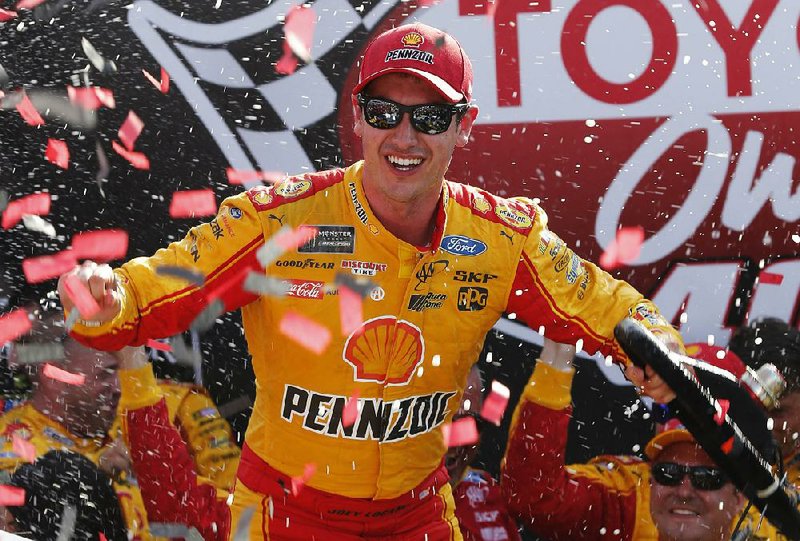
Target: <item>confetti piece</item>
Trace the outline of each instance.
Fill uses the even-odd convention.
[[[285,41],[289,46],[292,53],[306,64],[311,63],[312,59],[311,54],[311,49],[313,41],[313,36],[318,17],[312,8],[307,6],[293,6],[286,15],[284,27]]]
[[[348,336],[362,325],[364,320],[363,313],[362,296],[348,287],[343,286],[339,288],[339,310],[342,336]]]
[[[0,23],[2,22],[6,22],[13,19],[17,17],[17,12],[4,9],[0,8]]]
[[[28,283],[34,284],[58,277],[66,272],[70,271],[77,265],[77,261],[74,256],[70,251],[63,251],[52,255],[43,256],[28,258],[24,259],[22,265],[24,274]]]
[[[17,9],[24,9],[31,10],[33,9],[45,1],[46,0],[20,0],[15,7]]]
[[[297,496],[307,482],[316,472],[317,467],[315,463],[305,463],[303,474],[299,476],[293,476],[291,479],[291,488],[293,496]]]
[[[0,485],[0,506],[21,506],[25,504],[25,489],[9,485]]]
[[[107,539],[103,532],[98,532],[99,541],[107,541]]]
[[[720,427],[724,422],[730,406],[730,401],[725,399],[720,399],[716,401],[715,406],[716,412],[713,419]]]
[[[450,424],[446,424],[442,426],[442,431],[447,447],[458,447],[477,443],[479,438],[477,430],[477,426],[474,418],[470,416],[459,419]]]
[[[510,393],[509,388],[497,381],[493,381],[491,387],[490,393],[484,401],[480,414],[486,420],[493,423],[498,426],[500,425],[509,401]]]
[[[345,428],[351,426],[356,422],[358,415],[358,406],[360,394],[358,390],[355,390],[344,406],[342,416],[342,423]]]
[[[25,214],[22,217],[23,224],[26,229],[36,232],[40,232],[52,238],[56,236],[55,228],[50,223],[37,215]]]
[[[72,274],[65,277],[63,284],[67,295],[74,304],[83,319],[90,319],[99,312],[101,308],[87,287],[78,276]]]
[[[783,275],[769,272],[763,270],[759,275],[759,283],[764,284],[777,285],[781,285],[783,281]]]
[[[300,227],[282,233],[282,229],[276,236],[276,241],[279,246],[285,250],[293,250],[304,245],[317,236],[319,229],[313,226],[301,225]]]
[[[17,309],[9,313],[0,316],[0,346],[25,334],[31,329],[31,324],[27,312],[23,309]]]
[[[101,189],[102,194],[102,189],[101,184],[103,180],[107,179],[110,169],[109,162],[102,145],[98,139],[95,147],[98,163],[98,170],[95,176],[95,179]]]
[[[56,139],[48,139],[45,155],[48,161],[63,169],[68,169],[69,165],[69,151],[65,141]]]
[[[125,230],[117,229],[108,229],[86,232],[81,232],[73,236],[71,243],[71,249],[73,254],[76,259],[87,259],[99,262],[105,262],[125,258],[127,252],[129,240],[128,234]]]
[[[3,229],[8,229],[16,225],[22,218],[25,214],[36,215],[45,215],[49,214],[51,205],[51,198],[49,193],[38,193],[26,196],[10,202],[4,212],[1,225]]]
[[[181,279],[199,286],[203,285],[205,278],[201,272],[185,267],[166,265],[162,265],[156,268],[156,273],[160,275],[173,277]]]
[[[28,441],[20,437],[15,432],[12,436],[12,446],[13,452],[22,458],[27,462],[32,463],[36,461],[36,450],[34,445]]]
[[[8,205],[9,197],[8,193],[4,190],[0,190],[0,213],[4,212]]]
[[[147,71],[143,69],[142,71],[144,76],[158,89],[159,89],[161,93],[166,94],[168,93],[170,84],[170,79],[168,74],[165,69],[161,66],[161,81],[159,81],[154,77]]]
[[[143,170],[148,170],[150,166],[149,159],[142,153],[129,151],[115,141],[112,141],[112,148],[121,156],[131,163],[135,168]]]
[[[106,74],[112,74],[116,72],[117,68],[114,62],[106,59],[101,55],[97,51],[93,46],[86,38],[82,38],[81,42],[82,48],[87,57],[95,68],[99,71]]]
[[[200,190],[194,190],[178,191],[174,191],[169,210],[171,218],[189,218],[215,215],[217,211],[217,206],[214,192],[210,189],[202,189]]]
[[[0,87],[5,87],[9,84],[10,80],[10,77],[8,73],[2,65],[0,65]],[[4,97],[3,96],[2,92],[0,92],[0,98]]]
[[[65,359],[65,353],[63,344],[59,342],[50,342],[52,343],[17,344],[14,349],[15,355],[15,361],[21,364],[35,364],[50,361],[59,361]]]
[[[732,436],[722,444],[720,448],[726,454],[731,454],[729,453],[733,450],[734,442],[734,437]]]
[[[59,368],[46,362],[43,369],[43,374],[47,377],[71,385],[77,385],[75,386],[83,385],[85,381],[85,376],[82,374],[75,374]]]
[[[250,537],[249,533],[251,524],[255,514],[256,509],[255,506],[249,506],[240,514],[234,535],[231,539],[233,541],[249,541]],[[269,517],[271,520],[273,516],[271,511],[272,507],[272,501],[270,498],[268,502],[270,509]]]
[[[111,109],[115,109],[116,103],[111,90],[99,87],[81,87],[67,86],[67,91],[69,99],[72,104],[88,110],[95,110],[103,106]]]
[[[640,226],[634,227],[624,227],[618,230],[616,239],[609,245],[607,249],[601,256],[599,261],[601,267],[607,270],[611,270],[621,266],[629,264],[638,258],[644,238],[644,229]]]
[[[247,291],[256,295],[279,296],[285,295],[290,291],[291,283],[287,281],[265,276],[261,272],[251,271],[247,276],[242,287]]]
[[[172,347],[170,344],[151,339],[148,339],[146,345],[146,346],[156,350],[168,352],[172,351]]]
[[[288,311],[281,320],[279,327],[280,332],[310,351],[318,355],[324,352],[331,340],[331,331],[326,327],[296,312]]]
[[[254,404],[252,400],[248,395],[244,395],[222,405],[218,409],[221,417],[228,418],[246,410]]]
[[[203,333],[212,327],[215,323],[217,318],[224,313],[224,303],[219,299],[215,299],[195,318],[190,326],[191,330],[199,333]]]
[[[375,283],[368,279],[363,277],[356,277],[349,273],[345,272],[337,272],[334,282],[337,286],[349,288],[349,289],[358,294],[363,298],[369,295],[377,286]]]
[[[22,98],[16,105],[16,109],[27,124],[31,126],[37,126],[44,125],[45,122],[26,94],[23,92]]]
[[[288,176],[284,173],[271,171],[245,170],[240,170],[232,168],[227,168],[226,171],[228,182],[232,185],[246,185],[255,183],[263,180],[271,184],[283,180]]]
[[[125,120],[118,131],[118,136],[121,141],[129,151],[133,151],[136,139],[137,139],[142,131],[144,126],[143,122],[134,111],[130,110]]]
[[[55,541],[69,541],[72,537],[74,531],[77,518],[77,510],[75,506],[69,505],[65,505],[62,510],[62,515],[58,534]]]

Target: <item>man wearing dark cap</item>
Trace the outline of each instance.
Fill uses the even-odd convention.
[[[100,311],[78,320],[72,335],[94,348],[115,349],[174,334],[190,326],[203,311],[240,309],[257,380],[257,395],[245,442],[231,506],[233,520],[248,507],[256,510],[249,535],[283,539],[460,539],[448,476],[442,460],[447,445],[441,429],[457,410],[468,373],[487,332],[504,312],[564,343],[582,339],[584,348],[627,362],[612,333],[617,322],[630,315],[679,348],[680,338],[651,302],[627,285],[580,258],[549,230],[545,213],[533,200],[501,198],[465,184],[444,180],[455,150],[466,145],[479,109],[472,103],[472,67],[460,44],[442,31],[417,23],[386,31],[367,45],[352,99],[355,132],[361,139],[364,159],[346,168],[292,177],[269,187],[258,187],[224,201],[215,220],[192,229],[186,238],[151,257],[132,260],[117,270],[87,262],[61,278],[60,290],[68,320],[76,319],[66,286],[77,278],[100,304]],[[629,366],[627,375],[657,399],[668,400],[672,394],[660,378]],[[206,278],[202,286],[156,273],[165,265],[186,267]]]

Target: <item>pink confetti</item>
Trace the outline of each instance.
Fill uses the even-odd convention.
[[[56,139],[48,139],[47,147],[45,154],[48,161],[63,169],[68,169],[69,165],[69,151],[65,141]]]
[[[99,262],[105,262],[117,259],[121,259],[125,258],[127,252],[129,240],[128,234],[125,230],[117,229],[108,229],[88,232],[81,232],[73,236],[71,243],[71,249],[76,259],[87,259]]]
[[[490,393],[484,401],[480,414],[486,420],[499,426],[501,422],[509,401],[510,393],[509,388],[497,381],[493,381]]]
[[[600,257],[600,266],[607,270],[611,270],[621,266],[632,262],[638,258],[644,238],[644,229],[640,226],[633,227],[625,227],[618,230],[616,239],[609,245],[607,249]]]
[[[477,426],[474,418],[470,416],[459,419],[450,424],[446,424],[442,426],[442,431],[447,447],[457,447],[474,444],[478,442],[479,436],[477,430]]]
[[[304,473],[300,476],[293,476],[291,479],[291,484],[292,494],[295,496],[301,491],[303,487],[312,476],[316,473],[317,467],[315,463],[307,463],[304,467]]]
[[[281,320],[279,326],[280,332],[310,351],[318,355],[323,353],[331,341],[331,333],[328,328],[296,312],[288,311]]]
[[[20,0],[15,7],[17,9],[26,9],[31,10],[33,9],[45,1],[46,0]]]
[[[0,346],[25,334],[31,329],[31,323],[27,313],[24,309],[17,309],[9,313],[0,316]]]
[[[142,71],[144,76],[158,89],[159,89],[161,93],[166,94],[168,93],[170,84],[170,79],[168,74],[165,69],[161,66],[161,80],[159,81],[154,77],[147,71],[143,69]]]
[[[717,410],[713,418],[716,423],[721,426],[724,422],[727,414],[730,407],[730,401],[725,399],[718,399],[717,403],[719,407],[714,409]]]
[[[202,189],[200,190],[194,190],[178,191],[174,192],[171,202],[169,211],[171,218],[187,218],[216,215],[217,207],[215,196],[213,190],[209,189]]]
[[[128,151],[133,151],[134,145],[142,130],[144,125],[141,119],[131,110],[123,123],[119,129],[118,134],[119,138],[126,147]]]
[[[116,104],[111,90],[99,87],[79,87],[67,86],[67,92],[71,103],[88,110],[95,110],[102,106],[107,107],[111,109],[115,108]]]
[[[14,226],[21,220],[22,216],[27,214],[34,215],[46,215],[50,213],[51,199],[49,193],[32,194],[10,202],[3,213],[1,226],[6,230]]]
[[[46,363],[43,368],[43,374],[47,377],[71,385],[79,386],[85,384],[85,376],[82,374],[75,374],[59,368],[49,363]]]
[[[318,230],[316,227],[312,226],[301,225],[300,227],[292,230],[278,233],[275,237],[275,241],[280,248],[286,251],[293,250],[305,244],[310,240],[317,236]]]
[[[351,426],[356,422],[358,415],[358,401],[360,397],[360,392],[356,389],[344,405],[342,416],[342,423],[345,428]]]
[[[151,339],[148,339],[146,345],[146,346],[156,350],[168,352],[172,351],[172,348],[170,344]]]
[[[25,504],[25,489],[9,485],[0,485],[0,506],[21,506]]]
[[[39,126],[45,123],[43,119],[26,94],[23,93],[22,99],[17,103],[16,108],[23,119],[29,126]],[[2,20],[0,17],[0,23]]]
[[[15,432],[12,437],[12,449],[14,453],[23,458],[26,462],[33,463],[36,459],[36,450],[34,445],[28,441],[20,437]]]
[[[0,22],[6,22],[13,19],[17,17],[17,13],[13,11],[7,10],[0,8]]]
[[[287,75],[293,74],[299,64],[298,58],[306,63],[311,63],[311,50],[314,32],[318,17],[312,8],[305,6],[293,6],[285,17],[284,31],[285,39],[283,45],[283,54],[275,68],[277,73]]]
[[[339,307],[342,336],[348,336],[363,324],[363,308],[362,297],[356,292],[345,286],[339,286]]]
[[[56,278],[69,271],[77,265],[77,261],[73,254],[69,250],[65,250],[52,255],[27,258],[22,261],[23,272],[28,282],[33,284]]]
[[[101,310],[97,301],[87,287],[78,276],[71,274],[66,277],[63,282],[66,294],[78,310],[83,319],[90,319]]]
[[[232,168],[227,168],[226,171],[229,184],[234,185],[241,185],[263,180],[271,184],[275,183],[286,178],[286,174],[272,171],[240,170]]]
[[[783,281],[783,275],[769,272],[763,270],[759,275],[759,283],[764,284],[777,285],[781,285]]]
[[[143,153],[137,152],[129,151],[115,141],[112,141],[112,148],[120,155],[132,164],[135,168],[143,170],[148,170],[150,166],[149,160]]]
[[[100,541],[107,541],[107,539],[103,532],[98,532],[99,540]]]

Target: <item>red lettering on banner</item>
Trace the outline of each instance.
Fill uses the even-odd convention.
[[[551,12],[551,0],[459,0],[459,15],[463,16],[476,15],[491,15],[493,11],[497,90],[498,107],[517,106],[521,105],[519,52],[518,33],[516,28],[518,13]]]
[[[706,0],[702,2],[691,2],[709,30],[725,54],[726,62],[728,96],[752,96],[750,54],[752,49],[777,6],[779,0],[754,0],[750,6],[739,28],[734,27],[719,4],[718,0]]]
[[[659,0],[580,0],[568,15],[562,31],[561,48],[565,68],[576,85],[586,94],[600,101],[611,104],[627,104],[643,100],[653,94],[667,81],[675,65],[678,46],[677,39],[677,30],[668,11]],[[586,40],[589,27],[593,19],[604,10],[615,6],[624,6],[636,11],[646,22],[653,38],[653,50],[649,64],[640,76],[629,82],[618,84],[607,80],[599,75],[590,64],[586,51]]]

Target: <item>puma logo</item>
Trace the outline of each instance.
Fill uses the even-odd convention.
[[[512,245],[513,245],[513,235],[514,234],[510,235],[503,230],[501,230],[500,233],[500,235],[508,238]]]
[[[281,215],[281,217],[278,217],[274,214],[269,214],[268,218],[271,219],[278,221],[281,226],[283,226],[283,220],[285,216],[285,214]]]

